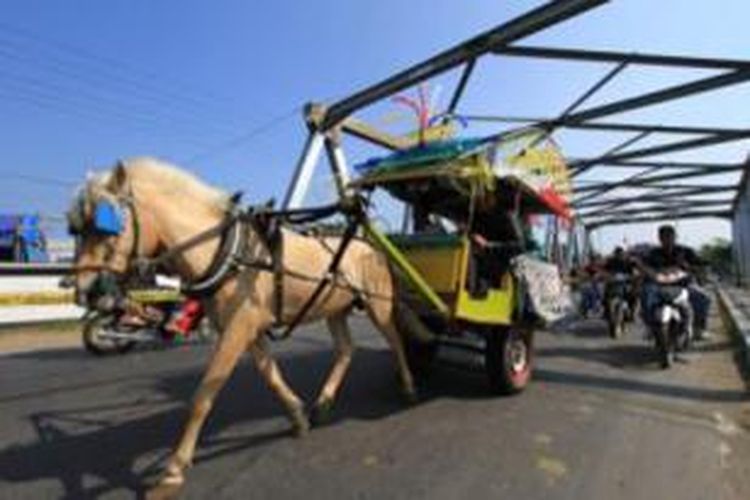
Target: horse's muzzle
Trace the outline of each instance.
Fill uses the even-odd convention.
[[[87,309],[94,309],[101,312],[111,312],[121,304],[124,294],[116,275],[110,272],[99,272],[92,280],[84,280],[83,284],[80,280],[76,283],[75,298],[76,304]]]

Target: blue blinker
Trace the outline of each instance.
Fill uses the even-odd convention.
[[[98,201],[94,208],[94,214],[93,225],[95,230],[102,234],[115,236],[120,234],[123,230],[123,220],[121,210],[114,204],[108,201]]]

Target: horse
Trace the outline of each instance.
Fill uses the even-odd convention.
[[[77,239],[74,273],[75,294],[78,304],[87,305],[87,294],[105,272],[123,277],[133,273],[140,263],[166,256],[171,270],[187,284],[199,280],[216,265],[222,253],[222,231],[211,231],[223,223],[237,206],[229,194],[207,184],[176,166],[153,158],[143,157],[121,161],[112,169],[91,176],[79,190],[68,213],[68,222]],[[295,320],[320,282],[327,274],[340,238],[307,236],[283,227],[279,236],[283,249],[280,262],[283,285],[279,293],[277,274],[264,266],[241,265],[205,292],[202,300],[209,316],[220,335],[207,367],[194,396],[181,436],[162,473],[158,485],[180,485],[184,483],[186,469],[191,465],[199,435],[217,394],[230,376],[243,353],[249,351],[263,379],[283,404],[296,434],[303,437],[310,429],[310,421],[302,401],[286,382],[278,365],[269,353],[265,333],[275,325],[288,325]],[[319,297],[304,315],[302,322],[325,320],[332,336],[335,349],[334,361],[312,409],[320,415],[330,410],[350,364],[353,348],[346,319],[355,307],[362,308],[393,351],[404,394],[410,398],[415,396],[414,382],[406,360],[404,345],[397,326],[397,278],[384,255],[365,241],[355,238],[345,247],[333,280],[329,280]],[[246,224],[242,236],[247,254],[259,263],[273,258],[272,253],[258,228]],[[284,308],[273,307],[280,298]]]

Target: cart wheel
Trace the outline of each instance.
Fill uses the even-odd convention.
[[[406,339],[404,345],[407,362],[411,371],[413,376],[417,379],[424,379],[429,375],[435,360],[438,346],[436,342],[422,342],[412,339]]]
[[[494,329],[486,334],[485,360],[485,368],[491,388],[495,393],[507,395],[521,392],[526,386],[531,378],[532,360],[532,332],[513,327]]]

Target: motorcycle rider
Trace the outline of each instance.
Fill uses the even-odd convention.
[[[589,257],[589,261],[585,264],[574,270],[571,277],[575,285],[580,291],[581,298],[580,313],[583,318],[587,318],[591,315],[597,316],[601,314],[600,310],[603,299],[599,281],[603,266],[603,262],[600,256],[592,253]]]
[[[692,334],[691,337],[696,340],[703,340],[707,338],[706,327],[708,313],[711,301],[707,293],[698,286],[695,280],[702,280],[705,263],[701,260],[691,248],[676,243],[676,231],[672,225],[663,225],[658,228],[659,246],[651,250],[643,262],[636,259],[635,262],[647,277],[653,278],[657,272],[678,268],[692,275],[693,279],[688,288],[690,308],[684,312],[688,320],[688,327]],[[643,287],[642,304],[642,313],[645,323],[651,324],[653,310],[656,305],[656,283],[650,282]]]
[[[605,316],[609,315],[608,303],[615,290],[615,283],[610,278],[619,274],[626,275],[630,281],[627,287],[627,293],[625,298],[629,307],[628,319],[631,319],[634,313],[637,302],[637,288],[634,281],[635,277],[635,265],[621,246],[617,246],[614,250],[612,254],[604,263],[601,273],[605,279],[605,289],[602,304]]]

